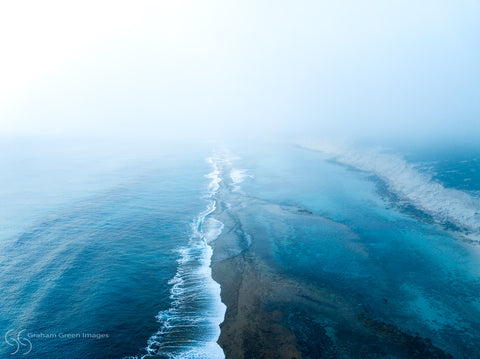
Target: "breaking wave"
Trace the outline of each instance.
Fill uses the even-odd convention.
[[[404,160],[401,156],[386,153],[379,149],[356,149],[346,146],[307,145],[306,148],[323,152],[331,159],[339,162],[373,174],[386,183],[389,190],[403,200],[407,201],[416,208],[430,215],[437,222],[443,224],[452,224],[471,240],[480,241],[480,198],[474,196],[458,189],[444,187],[441,183],[433,180],[431,175],[420,171],[413,165]]]
[[[149,338],[145,354],[133,358],[147,359],[152,358],[170,358],[185,359],[190,358],[219,359],[225,357],[222,349],[217,343],[220,333],[220,325],[224,318],[226,307],[221,301],[220,294],[220,285],[213,280],[210,265],[213,251],[209,244],[219,236],[223,228],[223,223],[208,216],[216,210],[215,196],[219,188],[220,178],[216,163],[213,159],[208,159],[214,170],[206,176],[211,179],[209,187],[207,208],[192,222],[192,232],[188,245],[179,250],[178,266],[176,275],[168,282],[171,286],[170,294],[171,306],[168,310],[160,312],[156,317],[161,325],[159,330]]]

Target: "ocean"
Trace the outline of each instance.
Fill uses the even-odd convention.
[[[7,357],[17,349],[15,338],[20,333],[20,347],[16,355],[21,356],[28,350],[34,358],[120,358],[146,355],[157,346],[156,338],[167,337],[174,344],[167,348],[164,342],[161,349],[166,352],[189,351],[184,348],[217,350],[218,322],[223,315],[223,307],[217,303],[219,289],[208,273],[209,249],[199,237],[199,226],[212,206],[209,186],[214,179],[205,176],[214,171],[202,153],[159,152],[139,155],[134,150],[120,154],[106,145],[92,149],[90,143],[33,143],[27,140],[5,145],[2,154],[1,203],[0,324],[6,338],[1,347],[1,357]],[[170,329],[170,325],[179,326],[186,322],[196,327],[181,335]]]
[[[136,146],[80,141],[34,141],[25,139],[3,143],[0,158],[0,323],[5,339],[0,348],[0,357],[79,358],[224,358],[224,350],[217,342],[227,308],[220,298],[221,285],[212,279],[211,261],[234,257],[247,250],[254,240],[262,239],[260,258],[277,272],[291,280],[338,293],[353,302],[367,318],[399,328],[402,332],[426,338],[436,347],[456,358],[477,358],[480,335],[480,149],[473,146],[366,146],[338,146],[321,144],[221,145]],[[294,314],[285,325],[295,334],[304,357],[316,357],[304,327],[313,321],[322,327],[331,342],[346,340],[337,317],[313,315],[300,325]],[[349,331],[349,341],[361,340],[363,353],[373,354],[379,349],[359,334],[356,340]],[[230,212],[235,220],[226,221],[215,215],[220,210]],[[218,242],[229,233],[237,236],[226,245]]]
[[[471,149],[432,147],[407,153],[402,146],[385,150],[375,148],[318,146],[320,152],[303,147],[278,149],[263,152],[261,158],[252,153],[243,156],[250,159],[247,166],[253,178],[245,184],[243,191],[256,198],[247,221],[246,231],[254,232],[265,231],[270,241],[265,257],[282,272],[293,278],[333,289],[361,307],[367,317],[379,323],[388,323],[407,333],[430,339],[434,345],[457,358],[479,358],[478,347],[480,328],[480,253],[479,249],[480,217],[480,195],[476,178],[479,167],[480,152]],[[317,318],[325,328],[336,328],[329,323],[333,318]],[[265,203],[279,205],[281,210],[267,208]],[[367,352],[376,353],[373,345]],[[367,348],[369,342],[359,338]]]

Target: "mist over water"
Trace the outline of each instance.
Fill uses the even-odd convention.
[[[73,357],[157,358],[224,357],[220,324],[230,312],[221,299],[221,284],[213,281],[211,264],[252,251],[268,266],[295,281],[328,288],[333,298],[350,298],[353,307],[339,307],[331,318],[328,312],[310,313],[328,340],[314,332],[310,341],[302,321],[283,323],[305,348],[337,340],[354,353],[374,352],[380,343],[363,341],[362,331],[341,331],[334,324],[345,313],[354,313],[393,327],[405,339],[418,334],[455,357],[475,357],[479,334],[480,148],[480,46],[480,3],[471,0],[379,1],[244,1],[232,4],[217,0],[140,1],[136,2],[88,1],[76,4],[52,0],[23,4],[0,4],[0,79],[0,308],[0,327],[28,333],[77,333],[108,334],[108,340],[78,341],[66,338],[47,340],[31,337],[36,358],[51,358],[60,353]],[[0,347],[3,357],[11,354],[9,343]]]
[[[476,34],[480,33],[480,5],[475,1],[362,2],[342,0],[337,2],[307,1],[300,5],[284,1],[274,3],[246,1],[234,5],[214,0],[199,3],[194,1],[166,2],[142,1],[135,5],[102,2],[94,19],[88,2],[74,9],[59,6],[54,2],[47,2],[37,9],[42,20],[41,25],[27,17],[20,19],[21,10],[12,5],[11,12],[18,15],[18,23],[5,19],[5,25],[17,32],[20,41],[31,32],[46,49],[37,57],[20,52],[13,36],[8,43],[7,53],[23,60],[9,66],[9,74],[19,74],[1,86],[12,91],[2,99],[0,132],[5,136],[20,135],[97,135],[163,139],[219,139],[226,138],[286,139],[312,137],[426,139],[475,139],[479,134],[480,57]],[[57,54],[63,43],[68,43],[69,53]],[[92,24],[88,32],[79,17]]]

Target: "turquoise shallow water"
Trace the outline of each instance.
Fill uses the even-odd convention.
[[[285,221],[267,212],[258,211],[255,215],[257,221],[269,229],[275,262],[284,273],[322,285],[327,284],[356,301],[372,319],[394,325],[409,333],[431,338],[434,344],[457,357],[477,358],[480,327],[479,297],[480,289],[479,245],[465,240],[460,231],[454,231],[397,194],[389,193],[386,183],[369,171],[364,171],[332,161],[319,152],[290,148],[284,152],[278,149],[261,158],[245,154],[253,177],[243,187],[245,193],[269,202],[300,209],[306,216],[290,217]],[[434,182],[440,177],[447,180],[448,176],[442,173],[443,168],[436,162]],[[455,175],[447,185],[454,188],[460,187]],[[478,169],[477,161],[472,161],[471,165]],[[459,167],[465,166],[465,162],[459,162]],[[417,153],[417,160],[423,154]]]
[[[207,216],[215,205],[215,185],[220,177],[215,171],[215,160],[208,162],[215,146],[200,146],[182,151],[177,148],[133,148],[120,150],[104,145],[100,148],[80,142],[74,144],[17,143],[2,145],[0,187],[1,216],[0,229],[0,325],[11,342],[0,345],[0,356],[9,356],[16,348],[14,338],[20,332],[23,342],[15,356],[20,357],[30,347],[24,339],[31,341],[31,356],[37,358],[114,358],[139,357],[158,352],[157,357],[185,357],[185,353],[197,353],[197,357],[222,356],[215,343],[221,310],[217,288],[209,278],[209,248],[203,240],[209,229],[219,230]],[[480,252],[474,240],[476,217],[454,217],[464,209],[468,215],[475,209],[478,184],[473,174],[480,170],[476,155],[470,152],[448,157],[438,150],[407,152],[400,148],[390,160],[399,161],[416,178],[403,177],[401,183],[387,177],[395,170],[385,165],[372,165],[370,160],[384,157],[353,158],[345,155],[335,157],[293,146],[233,146],[228,157],[237,200],[244,204],[241,217],[253,237],[258,227],[267,233],[265,246],[270,262],[282,273],[314,285],[330,287],[352,299],[373,319],[395,325],[405,332],[430,338],[435,345],[459,358],[475,358],[480,337]],[[422,207],[432,189],[439,191],[438,197],[449,199],[454,196],[454,211],[445,211],[441,205]],[[281,215],[277,208],[285,208],[296,215]],[[469,197],[449,192],[444,188],[460,190]],[[474,204],[462,203],[466,197]]]

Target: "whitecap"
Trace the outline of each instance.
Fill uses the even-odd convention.
[[[220,285],[212,279],[211,260],[213,251],[208,243],[214,240],[220,235],[223,228],[223,223],[213,218],[207,217],[216,210],[215,196],[220,186],[221,179],[216,160],[212,157],[208,161],[212,164],[213,171],[205,176],[211,179],[208,188],[208,203],[205,210],[192,222],[192,232],[188,246],[179,249],[177,273],[169,282],[171,286],[170,293],[171,305],[168,310],[160,312],[156,317],[160,324],[160,329],[148,339],[146,353],[139,358],[144,359],[155,357],[159,355],[171,358],[190,358],[219,359],[225,357],[222,349],[217,342],[220,335],[220,325],[224,319],[226,307],[221,301],[220,292]],[[199,333],[198,337],[192,337],[192,332],[197,329]]]
[[[441,183],[433,180],[431,175],[421,171],[398,155],[386,153],[380,149],[360,149],[349,146],[319,145],[306,145],[305,147],[323,152],[331,159],[370,173],[375,175],[387,184],[389,190],[422,211],[429,214],[439,223],[443,224],[450,223],[460,228],[467,237],[473,240],[480,241],[480,198],[474,196],[458,189],[444,187]]]

